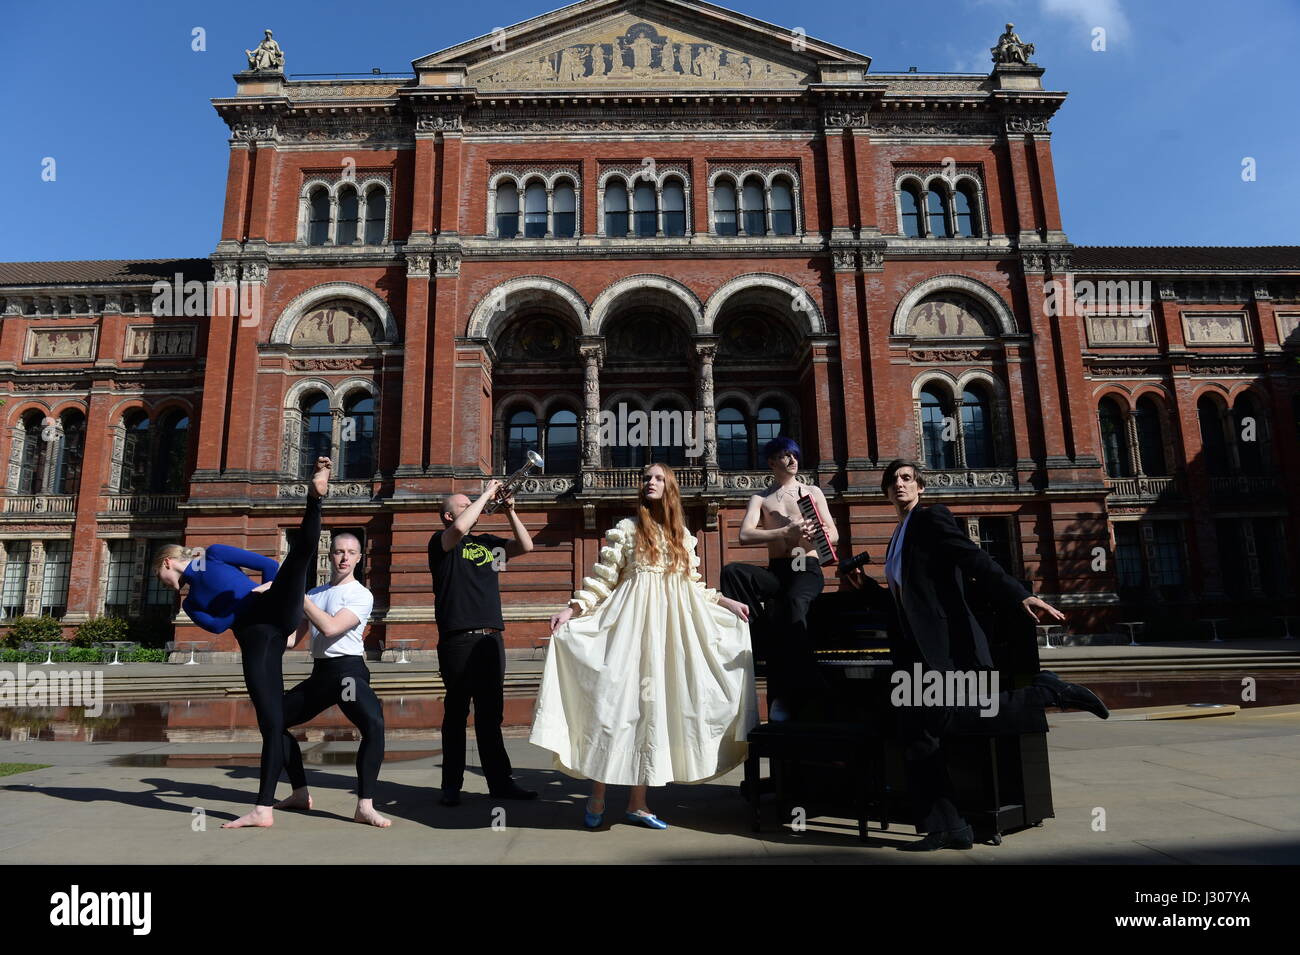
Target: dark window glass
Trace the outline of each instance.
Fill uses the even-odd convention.
[[[1238,519],[1218,519],[1215,524],[1220,564],[1225,594],[1232,599],[1246,599],[1249,595],[1249,570]]]
[[[716,422],[719,467],[728,470],[744,470],[750,466],[748,431],[743,413],[738,408],[726,407],[717,411]]]
[[[569,238],[576,236],[576,195],[573,186],[567,182],[561,182],[555,189],[553,194],[554,210],[553,217],[555,236]]]
[[[951,237],[951,233],[948,227],[945,208],[946,203],[944,194],[935,186],[927,193],[928,231],[931,236],[942,237]]]
[[[988,397],[978,390],[970,389],[963,392],[962,423],[962,432],[966,465],[972,468],[988,468],[994,465],[993,446]]]
[[[527,187],[525,193],[525,238],[541,238],[546,236],[547,228],[547,194],[545,186],[541,182],[533,181]]]
[[[652,411],[649,424],[651,441],[658,437],[659,442],[650,448],[650,461],[666,463],[675,468],[686,466],[688,462],[686,457],[687,421],[685,413],[671,404],[661,404]]]
[[[571,474],[577,472],[579,465],[578,421],[576,413],[569,410],[561,410],[553,413],[548,420],[544,469],[549,474]]]
[[[157,461],[151,479],[151,488],[154,492],[176,494],[184,491],[188,478],[187,464],[189,418],[182,413],[172,412],[160,422],[158,433],[159,443]]]
[[[65,540],[46,541],[41,600],[41,612],[60,619],[66,612],[68,588],[70,572],[70,542]]]
[[[137,573],[135,561],[135,549],[133,540],[118,539],[108,541],[109,553],[108,577],[105,604],[105,615],[126,617],[129,610],[130,598]]]
[[[63,438],[55,481],[54,492],[61,494],[74,494],[78,492],[80,476],[82,470],[86,425],[85,415],[75,411],[65,413],[62,418]]]
[[[748,235],[755,236],[767,235],[765,190],[763,184],[760,180],[752,177],[745,181],[742,192],[745,230]]]
[[[730,182],[722,181],[715,186],[714,197],[715,233],[721,236],[734,236],[738,235],[736,190]]]
[[[1153,558],[1152,579],[1158,578],[1162,593],[1168,598],[1177,597],[1177,591],[1182,589],[1185,581],[1182,540],[1178,525],[1170,521],[1153,522],[1152,529]]]
[[[1155,401],[1147,395],[1138,400],[1134,411],[1143,473],[1149,476],[1166,476],[1168,472],[1165,459],[1160,411]]]
[[[323,188],[318,188],[311,193],[309,204],[309,220],[308,243],[317,246],[326,245],[328,238],[330,211],[330,199],[327,191]]]
[[[345,405],[345,418],[341,435],[343,464],[341,477],[356,480],[370,480],[375,472],[375,402],[373,397],[364,393],[357,393],[350,396]]]
[[[1140,526],[1134,521],[1115,524],[1116,555],[1115,555],[1118,583],[1121,588],[1144,590],[1146,581],[1140,531]]]
[[[1111,398],[1104,398],[1099,405],[1099,418],[1104,457],[1107,475],[1112,478],[1129,477],[1133,475],[1133,470],[1123,415],[1118,405]]]
[[[380,245],[384,243],[387,200],[385,191],[381,188],[374,187],[367,194],[365,233],[364,242],[368,245]]]
[[[685,193],[683,186],[679,180],[670,180],[663,186],[663,210],[664,232],[665,236],[684,236],[686,232],[686,216]]]
[[[359,201],[356,191],[351,188],[346,188],[340,191],[339,200],[339,220],[336,235],[336,245],[351,245],[357,240],[359,221]]]
[[[18,489],[19,494],[36,494],[45,493],[44,483],[49,443],[45,439],[48,427],[44,424],[45,418],[38,412],[31,412],[23,420],[22,451]]]
[[[149,419],[141,412],[135,412],[126,420],[120,488],[125,493],[136,493],[144,491],[149,487],[150,457]]]
[[[0,614],[5,620],[23,616],[30,552],[30,544],[26,541],[11,541],[6,542],[6,561],[3,580],[3,586],[0,590]]]
[[[1202,397],[1198,403],[1198,415],[1201,433],[1202,449],[1208,473],[1215,476],[1227,475],[1229,471],[1228,456],[1224,430],[1223,415],[1220,404],[1208,395]]]
[[[1263,451],[1264,431],[1264,422],[1260,415],[1255,400],[1249,395],[1240,395],[1236,401],[1232,417],[1234,429],[1233,439],[1236,445],[1242,473],[1248,475],[1260,475],[1264,473],[1265,456]]]
[[[795,223],[793,191],[788,181],[778,179],[772,186],[772,214],[774,235],[795,235]]]
[[[509,475],[522,468],[527,461],[527,450],[540,450],[539,431],[536,415],[532,411],[521,410],[512,414],[509,419],[506,438],[507,442],[505,468],[505,473]]]
[[[916,189],[911,185],[903,187],[900,193],[900,200],[902,212],[903,234],[908,237],[918,238],[922,236],[920,203]]]
[[[637,237],[654,237],[658,230],[657,198],[654,184],[641,181],[635,186],[634,195],[635,228]]]
[[[980,545],[999,565],[1007,574],[1014,577],[1018,576],[1014,563],[1010,532],[1012,524],[1006,517],[979,518]]]
[[[332,419],[328,399],[320,394],[305,397],[301,406],[302,419],[300,449],[299,476],[308,480],[314,472],[316,459],[321,456],[331,456],[332,436]]]
[[[1285,596],[1288,590],[1289,566],[1285,543],[1285,528],[1283,523],[1273,519],[1257,518],[1252,522],[1262,587],[1266,596],[1273,598]]]
[[[755,437],[756,453],[760,453],[763,446],[769,441],[779,436],[786,434],[786,423],[782,412],[779,408],[769,405],[765,405],[759,409],[756,424],[756,433]]]
[[[607,184],[605,192],[605,227],[606,235],[612,237],[627,237],[629,230],[629,216],[627,191],[625,183],[620,179],[612,179]]]
[[[517,236],[519,225],[519,200],[516,183],[512,180],[505,179],[498,182],[496,197],[496,224],[498,237],[505,238],[513,238]]]
[[[934,470],[955,469],[957,465],[955,435],[948,426],[949,420],[945,399],[927,387],[922,393],[921,400],[923,445],[926,466]]]
[[[955,217],[958,237],[976,237],[981,235],[977,215],[977,205],[973,188],[968,185],[964,184],[959,187],[954,195]]]

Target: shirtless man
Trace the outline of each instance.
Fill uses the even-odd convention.
[[[766,544],[769,558],[767,568],[735,562],[722,568],[721,593],[749,606],[757,654],[768,662],[769,719],[777,721],[789,720],[792,710],[821,687],[806,620],[809,607],[825,586],[819,556],[810,538],[816,524],[803,518],[798,502],[799,496],[811,496],[826,520],[826,536],[833,546],[839,538],[821,489],[797,481],[801,450],[791,438],[779,437],[768,442],[763,450],[774,478],[773,487],[751,497],[738,537],[741,545]]]

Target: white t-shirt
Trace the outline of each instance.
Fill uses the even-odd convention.
[[[364,657],[364,645],[363,636],[374,602],[372,593],[355,579],[345,584],[336,586],[322,585],[308,591],[307,595],[318,608],[333,616],[345,607],[350,610],[358,617],[358,624],[346,632],[332,639],[324,637],[315,626],[311,625],[311,647],[313,658],[320,659],[350,655]]]

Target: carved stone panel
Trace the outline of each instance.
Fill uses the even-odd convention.
[[[999,333],[997,325],[982,306],[966,296],[953,293],[940,293],[927,297],[910,312],[907,323],[908,333],[920,337],[950,337],[995,336]]]
[[[81,328],[28,328],[24,360],[30,362],[53,362],[90,361],[95,357],[98,333],[98,329],[94,327]]]
[[[1250,342],[1245,313],[1230,312],[1189,313],[1185,311],[1182,315],[1185,339],[1189,345],[1210,344],[1246,344]]]
[[[194,358],[197,327],[193,325],[177,326],[168,326],[129,326],[126,331],[124,358],[129,359],[166,358]]]
[[[378,320],[368,309],[354,302],[346,300],[334,300],[318,306],[298,320],[290,339],[293,346],[322,346],[335,345],[370,346],[383,337]]]

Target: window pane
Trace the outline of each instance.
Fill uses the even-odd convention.
[[[70,541],[46,541],[45,558],[41,599],[42,613],[61,618],[66,612],[67,597],[70,569]]]
[[[1228,457],[1220,406],[1212,398],[1205,396],[1198,403],[1198,413],[1204,454],[1208,470],[1211,475],[1222,476],[1228,473]]]
[[[950,433],[946,435],[947,425],[945,409],[938,395],[926,390],[921,395],[923,448],[926,467],[939,470],[956,468],[955,440],[945,440],[945,437],[956,437]]]
[[[1121,411],[1112,399],[1103,399],[1099,408],[1099,416],[1103,450],[1107,475],[1113,478],[1133,476],[1128,444]]]
[[[969,187],[962,187],[954,194],[955,214],[957,226],[957,235],[963,237],[971,237],[979,235],[979,231],[976,225],[975,205],[969,192]]]
[[[331,456],[332,434],[332,416],[330,412],[328,400],[323,396],[310,396],[305,399],[302,409],[302,428],[300,448],[299,476],[305,479],[310,477],[314,472],[316,459],[321,456]]]
[[[357,238],[359,219],[359,201],[356,191],[350,188],[342,191],[339,198],[339,221],[336,233],[336,243],[340,245],[352,244]]]
[[[734,187],[729,183],[724,182],[717,185],[714,194],[715,232],[719,235],[734,236],[738,234],[737,221],[736,193]]]
[[[744,184],[743,191],[743,201],[745,229],[748,235],[762,236],[767,234],[765,192],[761,182],[751,179]]]
[[[1242,473],[1248,475],[1259,475],[1263,473],[1264,461],[1262,446],[1264,423],[1260,418],[1254,400],[1249,395],[1242,395],[1236,402],[1233,413],[1233,438],[1237,447]],[[1253,422],[1253,440],[1246,440],[1243,436],[1250,433],[1247,429],[1247,421]]]
[[[657,233],[657,198],[654,184],[641,182],[635,188],[634,201],[636,233],[638,237],[654,237]]]
[[[347,403],[344,426],[341,436],[343,459],[342,477],[354,480],[369,480],[375,472],[374,447],[375,433],[375,401],[370,395],[353,395]]]
[[[129,419],[126,429],[124,444],[121,478],[121,488],[124,493],[137,493],[147,490],[150,469],[149,420],[142,414],[138,414]]]
[[[1158,407],[1152,399],[1144,397],[1138,401],[1135,412],[1143,474],[1151,476],[1164,476],[1169,473],[1165,463],[1161,423]]]
[[[515,183],[511,180],[503,180],[497,185],[496,204],[497,236],[504,238],[514,238],[518,233],[519,203]]]
[[[308,239],[308,243],[312,245],[325,245],[328,239],[328,234],[330,211],[330,202],[328,194],[325,189],[317,189],[311,195]]]
[[[989,419],[989,404],[987,398],[977,391],[968,390],[963,393],[962,424],[962,432],[967,466],[973,468],[987,468],[993,466],[992,436]]]
[[[663,206],[664,234],[668,236],[684,236],[686,231],[685,190],[679,181],[672,180],[665,185],[663,191]]]
[[[134,557],[134,543],[130,540],[113,540],[108,542],[109,550],[109,568],[105,607],[107,613],[124,616],[128,613],[131,592],[136,572]]]
[[[561,184],[554,190],[554,201],[555,209],[553,218],[555,231],[555,235],[559,237],[574,237],[576,233],[576,198],[574,188],[567,184]]]
[[[7,556],[2,591],[0,591],[0,604],[4,618],[9,619],[21,616],[23,612],[29,560],[30,556],[30,544],[25,541],[8,541],[6,545]]]
[[[160,423],[158,462],[151,479],[151,489],[156,493],[183,493],[188,476],[187,470],[188,436],[188,416],[172,414]]]
[[[527,188],[525,195],[525,236],[529,238],[541,238],[546,236],[547,216],[547,198],[545,186],[539,182],[532,182]]]
[[[554,412],[548,421],[544,471],[551,474],[571,474],[578,470],[579,449],[578,436],[578,423],[576,414],[568,410]]]
[[[1116,554],[1115,553],[1118,584],[1122,587],[1141,589],[1145,587],[1145,576],[1139,528],[1138,524],[1131,522],[1115,524]]]
[[[795,231],[793,193],[789,184],[779,180],[772,186],[772,214],[774,234],[781,235],[793,235]]]
[[[367,195],[365,234],[365,245],[379,245],[384,243],[387,198],[385,192],[381,189],[375,187]]]
[[[748,431],[742,411],[729,407],[718,411],[716,421],[719,466],[724,469],[733,470],[744,470],[750,466],[749,453]]]
[[[614,237],[625,237],[628,233],[629,223],[628,200],[626,187],[622,180],[612,180],[607,185],[605,193],[605,225],[606,235]]]
[[[917,238],[921,237],[921,215],[917,195],[911,188],[904,188],[900,194],[900,200],[902,207],[903,230],[905,236]]]
[[[928,193],[927,202],[929,231],[932,236],[943,237],[951,237],[946,221],[944,197],[939,191],[931,189]]]
[[[78,490],[83,457],[85,434],[85,416],[78,412],[71,412],[63,415],[63,439],[53,492],[63,494],[76,494]]]
[[[1014,567],[1013,555],[1010,536],[1011,521],[1005,518],[979,518],[980,545],[999,565],[1009,576],[1018,577],[1018,569]]]
[[[766,405],[759,409],[756,425],[756,447],[761,453],[761,448],[769,441],[785,433],[785,423],[781,410],[775,407]]]
[[[505,474],[513,474],[527,462],[527,450],[538,450],[540,446],[536,415],[529,411],[517,411],[510,417],[507,429],[507,443],[505,467]]]
[[[658,443],[650,449],[650,460],[663,462],[675,468],[685,466],[687,462],[686,454],[687,428],[689,424],[685,413],[673,405],[663,404],[652,410],[649,424],[651,441],[658,437]]]
[[[1160,587],[1181,587],[1184,582],[1184,574],[1182,544],[1178,526],[1170,521],[1153,522],[1153,533],[1154,555],[1153,577],[1158,575]]]

